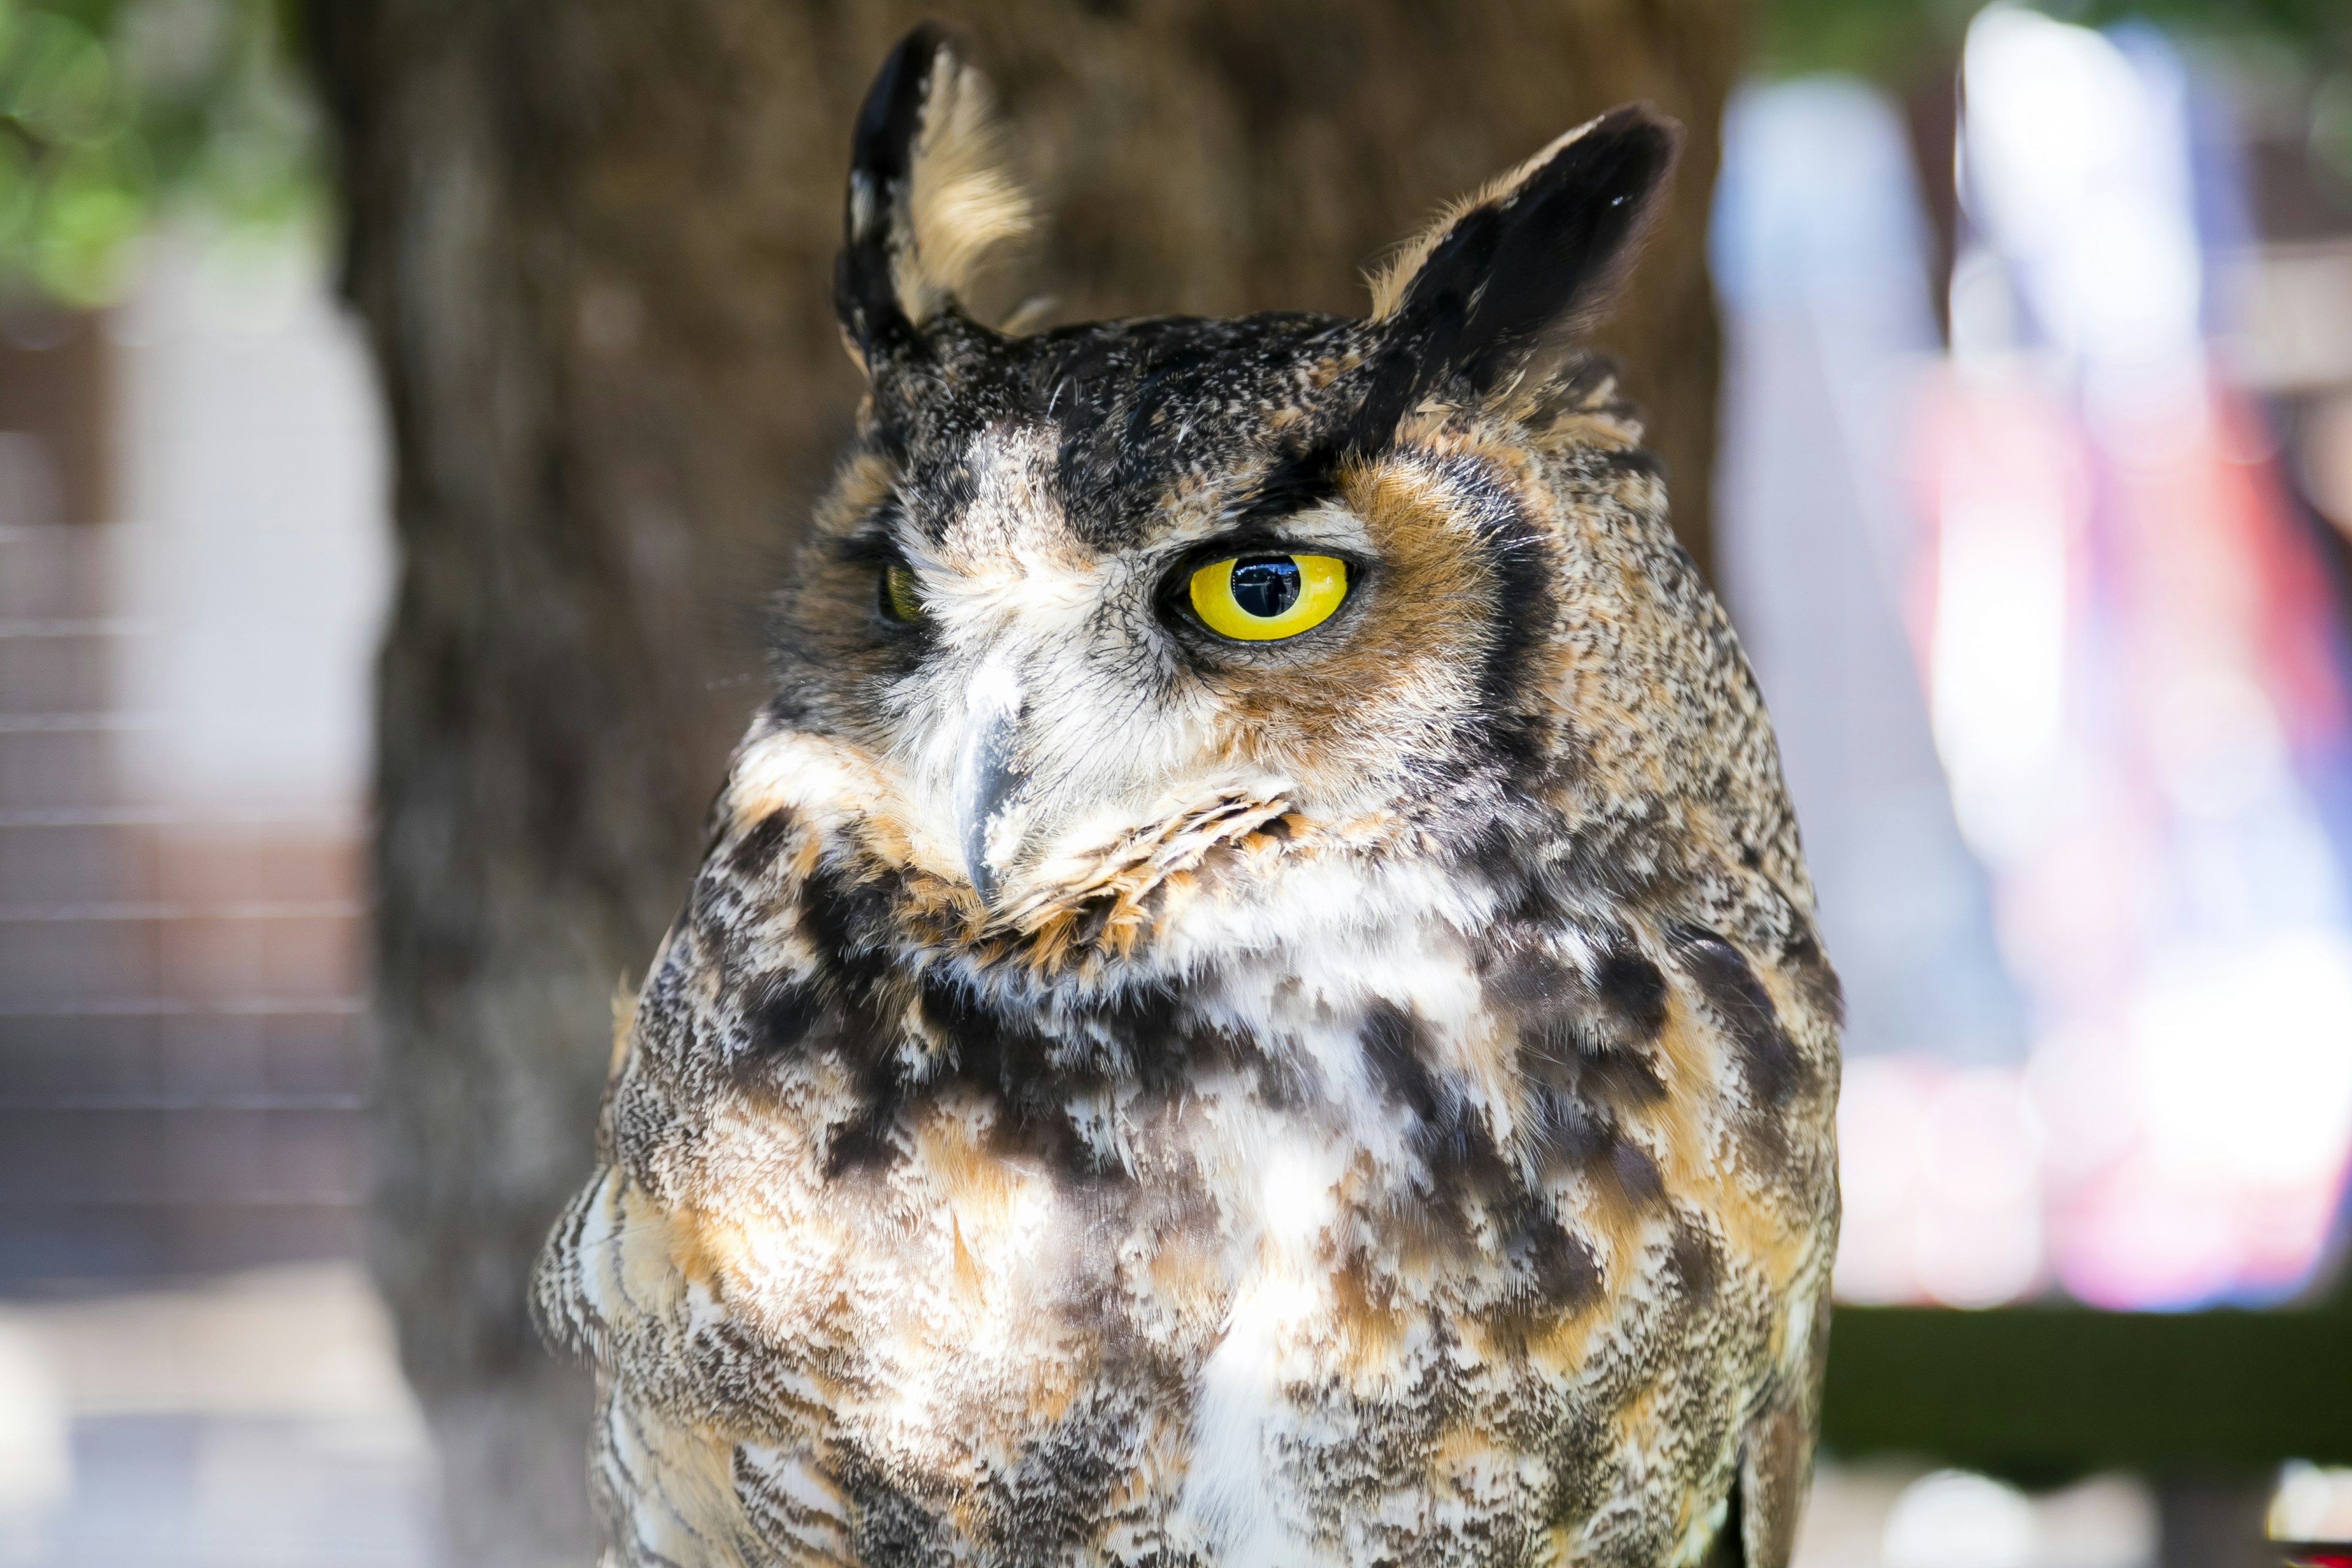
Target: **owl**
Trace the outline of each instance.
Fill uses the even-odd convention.
[[[1625,269],[1675,160],[1675,130],[1636,108],[1573,129],[1410,240],[1375,281],[1367,315],[1127,320],[1011,334],[961,305],[989,251],[1029,222],[982,80],[954,39],[924,28],[887,58],[856,121],[835,299],[866,386],[854,439],[776,609],[775,687],[733,757],[688,900],[621,1020],[593,1175],[550,1237],[533,1294],[550,1339],[593,1362],[599,1394],[590,1473],[607,1564],[1337,1568],[1785,1563],[1810,1462],[1837,1216],[1832,1128],[1840,1007],[1765,712],[1725,618],[1668,531],[1664,480],[1586,330]]]

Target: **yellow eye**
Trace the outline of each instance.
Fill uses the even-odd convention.
[[[1336,557],[1308,554],[1265,554],[1226,559],[1202,567],[1190,580],[1191,605],[1205,625],[1224,637],[1245,641],[1269,641],[1292,637],[1322,623],[1337,611],[1349,592],[1348,565]]]
[[[918,581],[912,569],[902,563],[893,563],[885,568],[880,582],[880,607],[887,617],[903,624],[913,624],[924,618],[926,611],[919,592]]]

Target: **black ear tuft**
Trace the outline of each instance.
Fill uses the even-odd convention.
[[[1375,283],[1375,319],[1390,321],[1413,368],[1413,385],[1403,407],[1457,376],[1480,395],[1522,374],[1543,374],[1546,358],[1563,349],[1606,306],[1657,207],[1679,152],[1679,128],[1644,108],[1628,105],[1570,132],[1432,226]]]
[[[881,66],[856,121],[845,207],[844,245],[835,267],[835,307],[853,350],[870,368],[878,351],[908,337],[954,300],[1003,243],[1025,234],[1030,226],[1028,197],[1006,170],[988,83],[964,60],[959,41],[937,23],[924,23],[905,37]]]
[[[854,130],[850,172],[845,198],[844,245],[835,268],[835,305],[843,327],[860,354],[870,362],[877,339],[910,326],[898,304],[893,276],[895,208],[905,204],[923,110],[938,57],[948,45],[948,34],[937,23],[924,23],[910,32],[883,62],[862,105]]]

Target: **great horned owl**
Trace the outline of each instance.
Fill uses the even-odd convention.
[[[594,1178],[554,1231],[536,1289],[548,1331],[593,1358],[601,1394],[592,1472],[609,1564],[1641,1565],[1786,1562],[1811,1445],[1833,1238],[1837,1003],[1765,713],[1724,618],[1668,531],[1664,479],[1581,329],[1615,283],[1675,158],[1673,129],[1631,108],[1575,129],[1436,221],[1376,281],[1370,315],[1130,320],[1010,336],[959,306],[981,252],[1026,221],[975,72],[929,28],[886,62],[856,125],[835,298],[867,386],[856,438],[778,611],[777,689],[735,754],[693,890],[623,1025]]]

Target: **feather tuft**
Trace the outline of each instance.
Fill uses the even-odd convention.
[[[1030,195],[1012,171],[1009,144],[989,83],[982,74],[944,48],[934,58],[932,79],[909,174],[906,216],[911,231],[895,260],[894,279],[902,310],[918,325],[937,313],[949,300],[969,301],[986,273],[1035,230],[1034,208]]]

